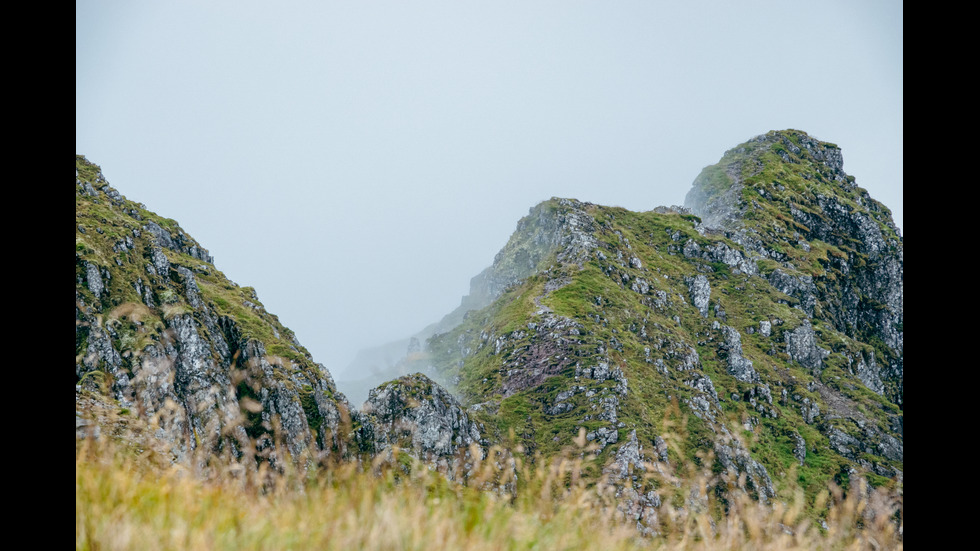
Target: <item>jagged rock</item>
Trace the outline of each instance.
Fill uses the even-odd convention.
[[[901,441],[890,435],[884,434],[880,436],[881,440],[878,445],[878,450],[881,456],[897,461],[902,461],[904,456],[904,447]]]
[[[819,404],[811,402],[810,398],[804,398],[800,407],[801,415],[806,423],[811,425],[814,423],[820,412]]]
[[[818,346],[814,330],[808,319],[804,320],[802,324],[794,330],[786,333],[786,340],[787,352],[791,359],[797,362],[812,372],[818,373],[822,368],[823,360],[831,353]]]
[[[188,302],[193,308],[200,308],[204,306],[200,296],[200,292],[197,286],[193,273],[186,267],[181,266],[176,269],[183,279],[185,288],[185,295]]]
[[[485,445],[486,441],[478,424],[472,420],[456,398],[423,374],[413,374],[385,384],[371,390],[363,409],[365,415],[364,422],[372,425],[373,442],[372,446],[376,453],[397,446],[410,452],[418,458],[456,478],[462,477],[466,454],[472,444]]]
[[[643,448],[639,443],[634,429],[625,443],[618,448],[615,458],[615,463],[606,471],[616,474],[620,480],[624,480],[632,476],[634,471],[640,472],[645,470],[644,460],[641,454]]]
[[[741,488],[754,494],[756,498],[763,502],[768,502],[777,495],[765,466],[754,459],[736,440],[729,444],[716,443],[715,448],[717,460],[724,470],[729,473],[733,481],[737,481]],[[745,475],[743,487],[741,475]]]
[[[862,447],[861,441],[838,428],[832,428],[828,434],[831,448],[844,456],[853,459],[861,451]]]
[[[694,373],[695,378],[684,382],[695,393],[687,402],[691,407],[693,413],[700,418],[713,423],[716,421],[716,412],[720,412],[720,406],[717,393],[710,378],[698,373]]]
[[[602,451],[606,446],[618,442],[619,435],[617,430],[605,427],[601,427],[596,430],[586,434],[587,441],[594,442],[599,446],[598,451]]]
[[[163,277],[167,277],[170,266],[169,260],[167,259],[166,255],[159,247],[151,246],[149,250],[150,258],[152,263],[150,266],[153,270],[148,270],[151,274]]]
[[[711,292],[710,285],[706,277],[702,275],[698,275],[688,280],[688,286],[692,304],[698,309],[703,317],[707,317],[708,313],[708,308]]]
[[[244,465],[254,468],[260,458],[275,466],[290,457],[304,468],[329,456],[344,457],[350,444],[348,405],[322,366],[315,365],[293,335],[260,307],[253,291],[238,288],[210,266],[211,256],[174,223],[152,214],[133,216],[144,210],[108,186],[98,167],[76,156],[76,227],[104,227],[113,231],[76,232],[76,298],[76,415],[86,419],[85,404],[114,402],[155,427],[156,435],[178,459],[194,456],[205,463],[207,455],[227,450]],[[230,316],[236,305],[256,304],[257,314],[246,323]],[[99,259],[113,259],[109,266],[97,264]],[[290,358],[267,352],[274,348]],[[90,207],[97,203],[100,207],[96,215]]]
[[[88,289],[91,291],[97,301],[100,300],[104,287],[98,266],[87,261],[85,264],[86,269]]]
[[[470,294],[464,298],[461,307],[468,310],[481,308],[488,304],[509,286],[535,273],[541,260],[557,251],[565,262],[583,262],[596,245],[592,232],[595,222],[586,210],[590,204],[567,199],[554,199],[529,210],[529,214],[518,223],[518,227],[510,241],[496,256],[493,265],[472,279]]]
[[[727,356],[728,371],[739,381],[748,382],[753,382],[758,380],[758,375],[754,369],[751,360],[744,358],[742,349],[740,333],[732,327],[728,326],[721,327],[724,338],[724,343],[721,348]]]
[[[878,349],[878,362],[890,366],[881,376],[881,385],[870,381],[883,394],[901,405],[903,388],[903,252],[901,236],[887,209],[872,199],[842,169],[842,153],[837,146],[816,140],[801,131],[789,130],[763,134],[726,153],[719,164],[705,169],[688,196],[688,206],[705,221],[703,225],[722,229],[725,235],[759,257],[778,260],[783,264],[769,274],[770,284],[797,300],[796,305],[810,317],[829,323],[835,331],[866,343],[879,339],[885,346]],[[791,215],[792,223],[761,223],[759,203],[741,201],[738,193],[745,185],[752,186],[769,208]],[[762,167],[783,164],[785,181],[762,180]],[[830,252],[824,257],[817,256],[818,270],[813,262],[816,249]],[[797,248],[804,254],[786,255],[786,247]]]
[[[806,442],[799,433],[794,431],[792,434],[794,441],[793,455],[797,460],[799,465],[803,466],[805,462],[806,452]]]
[[[800,302],[800,306],[808,316],[813,316],[816,306],[816,296],[817,290],[815,285],[811,276],[802,275],[798,276],[792,276],[779,269],[775,269],[769,276],[769,282],[777,289],[786,294],[797,298]]]
[[[400,371],[412,366],[450,385],[458,399],[422,375],[398,379],[371,392],[365,412],[345,412],[345,401],[290,333],[267,314],[252,290],[220,282],[204,251],[173,223],[130,206],[85,165],[77,167],[76,204],[117,201],[124,218],[76,221],[76,396],[106,385],[117,400],[148,404],[159,413],[172,404],[165,430],[186,447],[232,447],[250,437],[265,456],[343,454],[348,445],[365,454],[392,454],[397,446],[457,479],[465,479],[474,459],[470,444],[520,446],[527,461],[559,452],[581,427],[606,469],[619,511],[646,530],[655,528],[659,495],[643,480],[645,445],[663,469],[669,455],[664,437],[648,441],[651,421],[677,428],[677,419],[688,419],[670,443],[679,456],[716,457],[714,487],[692,492],[687,507],[707,507],[709,493],[744,492],[764,502],[775,498],[773,477],[785,477],[787,449],[756,453],[729,431],[752,431],[762,443],[791,438],[792,461],[806,464],[807,447],[845,469],[900,477],[903,465],[903,337],[902,240],[889,215],[844,173],[839,149],[797,131],[780,131],[753,138],[702,171],[688,196],[690,210],[664,208],[642,213],[556,198],[533,207],[489,268],[474,278],[459,308],[425,330],[394,345]],[[261,328],[235,321],[226,303],[261,319]],[[142,320],[124,318],[114,308],[146,309]],[[828,480],[834,473],[817,467],[807,475]],[[185,405],[193,402],[208,410],[207,416]],[[879,394],[852,392],[860,384]]]
[[[884,394],[885,388],[881,376],[881,371],[876,364],[873,353],[869,356],[869,360],[866,364],[863,354],[859,356],[856,372],[857,377],[862,381],[867,388],[880,395]]]
[[[614,490],[617,511],[635,523],[641,534],[655,534],[658,526],[658,517],[657,510],[662,504],[661,499],[656,490],[643,484],[642,473],[646,472],[646,460],[642,452],[643,447],[638,441],[636,431],[632,430],[626,441],[616,451],[615,460],[604,469],[605,480]]]
[[[691,189],[685,197],[685,206],[691,209],[693,213],[700,217],[704,225],[711,228],[722,228],[731,229],[738,226],[742,211],[740,198],[743,187],[740,164],[733,164],[726,167],[716,166],[707,168],[699,175]]]
[[[784,477],[785,463],[771,462],[772,453],[756,457],[728,433],[733,421],[773,442],[792,434],[792,460],[806,462],[806,446],[838,455],[831,443],[830,428],[859,419],[864,429],[846,432],[859,440],[861,455],[841,455],[836,459],[863,471],[901,471],[901,413],[866,415],[862,411],[900,411],[903,361],[901,354],[901,238],[892,228],[886,210],[875,203],[842,171],[839,150],[794,130],[763,135],[728,151],[719,163],[703,170],[688,196],[691,213],[663,209],[645,213],[574,203],[588,222],[574,225],[580,243],[589,243],[584,255],[561,247],[524,265],[526,275],[508,281],[509,291],[444,334],[431,337],[433,371],[458,383],[461,396],[480,404],[494,403],[496,435],[513,429],[525,449],[548,449],[570,441],[572,436],[549,431],[550,424],[575,419],[588,424],[587,439],[597,444],[599,458],[630,449],[618,429],[639,425],[675,402],[698,434],[677,445],[720,455],[719,468],[738,489],[765,501],[774,497],[770,471]],[[544,212],[564,208],[553,200],[532,209],[531,223],[522,223],[510,241],[515,244],[533,242],[547,224],[534,222]],[[861,384],[881,393],[885,405],[847,391]],[[516,246],[499,258],[531,260]],[[874,290],[871,278],[880,272],[883,288]],[[834,383],[820,382],[832,364]],[[874,242],[867,247],[856,245],[864,237]],[[543,329],[551,323],[568,331]],[[822,218],[821,205],[828,207],[827,219]]]

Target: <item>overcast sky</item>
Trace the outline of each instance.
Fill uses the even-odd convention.
[[[108,181],[126,197],[176,221],[214,255],[216,267],[238,284],[255,286],[261,300],[336,377],[359,349],[410,335],[456,308],[472,277],[489,264],[530,207],[555,195],[646,212],[659,205],[681,204],[695,176],[729,149],[768,130],[796,128],[843,148],[844,168],[903,224],[903,7],[902,1],[484,1],[150,2],[78,0],[76,4],[76,152],[101,165]]]

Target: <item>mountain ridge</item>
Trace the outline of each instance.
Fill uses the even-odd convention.
[[[119,406],[157,424],[158,436],[172,446],[176,457],[189,457],[201,449],[204,454],[229,452],[248,464],[281,461],[278,441],[294,456],[315,464],[331,454],[345,456],[350,442],[342,425],[351,408],[323,366],[316,363],[290,330],[264,308],[253,288],[237,286],[214,267],[211,255],[173,221],[150,212],[141,204],[129,201],[107,183],[99,167],[76,154],[76,406],[87,401],[82,397],[105,396],[119,402]],[[90,427],[90,423],[76,407],[76,430]]]
[[[659,207],[642,213],[554,197],[531,208],[491,266],[473,278],[469,296],[420,340],[392,380],[369,391],[364,411],[353,408],[328,375],[261,304],[253,291],[220,278],[210,255],[172,222],[122,199],[86,159],[76,156],[76,428],[88,426],[78,411],[84,395],[106,392],[125,406],[141,400],[159,413],[168,397],[181,406],[168,438],[182,449],[243,452],[244,442],[256,441],[255,460],[275,463],[283,452],[321,463],[327,458],[373,457],[398,447],[463,477],[469,446],[502,446],[531,461],[560,453],[582,434],[622,495],[621,508],[642,527],[654,529],[660,504],[673,497],[670,488],[642,483],[638,475],[649,465],[709,461],[719,495],[741,491],[764,503],[779,498],[786,488],[799,483],[811,504],[829,480],[846,486],[853,476],[866,476],[876,485],[901,484],[903,464],[903,241],[888,212],[845,174],[839,148],[795,130],[768,132],[730,150],[696,178],[686,207]],[[164,364],[176,366],[169,384],[149,384]],[[198,416],[200,404],[221,415]]]
[[[567,201],[565,206],[581,205],[594,239],[583,264],[548,259],[529,278],[508,288],[487,309],[471,312],[461,325],[428,341],[432,368],[455,387],[463,402],[489,413],[481,418],[494,437],[530,450],[557,454],[581,428],[609,460],[636,437],[638,449],[657,450],[665,429],[687,417],[688,438],[663,456],[677,461],[692,460],[705,449],[715,453],[716,468],[746,482],[736,485],[758,499],[772,499],[787,482],[784,473],[796,467],[808,492],[865,472],[879,484],[902,476],[903,384],[901,238],[884,209],[842,171],[840,149],[793,130],[765,134],[729,151],[718,164],[707,167],[695,182],[691,210],[662,208],[644,213]],[[561,201],[543,203],[533,209],[562,209]]]

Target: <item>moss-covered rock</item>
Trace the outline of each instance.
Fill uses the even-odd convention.
[[[304,465],[346,455],[351,436],[349,406],[324,367],[316,363],[277,318],[265,310],[253,289],[236,285],[215,268],[211,254],[174,223],[125,198],[107,184],[99,167],[76,155],[76,409],[92,402],[85,396],[114,401],[127,412],[157,426],[159,436],[170,443],[176,456],[229,452],[246,464],[281,461],[286,451]]]

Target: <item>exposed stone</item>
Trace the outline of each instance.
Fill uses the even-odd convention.
[[[727,356],[727,360],[728,370],[737,380],[745,382],[753,382],[758,380],[758,375],[754,369],[751,360],[744,358],[741,343],[741,337],[739,332],[731,326],[723,326],[721,327],[724,338],[724,342],[721,346],[722,353]]]
[[[206,465],[208,454],[228,452],[246,468],[255,468],[260,457],[275,469],[288,459],[304,469],[331,454],[346,455],[351,431],[340,426],[350,422],[346,400],[322,367],[314,364],[289,331],[278,327],[278,320],[259,311],[249,322],[251,330],[273,335],[276,341],[267,343],[243,335],[238,320],[221,316],[204,302],[198,274],[215,274],[206,251],[171,221],[164,222],[154,214],[140,215],[146,209],[125,199],[96,172],[95,186],[78,186],[76,193],[86,196],[76,210],[77,226],[107,228],[101,232],[77,233],[87,239],[76,255],[76,415],[84,418],[87,405],[113,403],[155,427],[155,437],[170,447],[166,452],[179,459],[195,458]],[[289,346],[294,355],[289,359],[267,355],[266,344]],[[107,198],[95,214],[86,209],[92,196],[87,188]],[[112,258],[116,262],[100,267],[95,258]],[[127,256],[134,251],[142,251],[145,261]],[[141,228],[130,227],[134,217],[144,222]],[[230,290],[237,287],[227,280],[217,283]],[[120,235],[109,228],[131,228]],[[188,313],[181,297],[195,310]],[[98,432],[86,424],[86,433]],[[292,341],[278,341],[283,334]]]
[[[150,257],[154,271],[153,273],[162,277],[168,277],[170,265],[165,253],[158,247],[154,246],[150,248]]]
[[[423,374],[412,374],[371,390],[363,410],[373,426],[374,448],[377,453],[396,445],[410,451],[420,459],[447,472],[450,476],[459,477],[464,474],[464,457],[471,444],[486,444],[480,428],[469,416],[456,398]]]
[[[859,355],[858,364],[856,370],[856,375],[864,384],[867,388],[880,395],[883,395],[885,389],[881,377],[881,371],[876,364],[873,351],[869,356],[867,364],[863,354]]]
[[[769,276],[769,281],[771,285],[783,293],[796,298],[800,301],[800,307],[809,317],[814,315],[816,304],[816,296],[817,290],[811,276],[793,276],[779,269],[775,269]]]
[[[791,359],[816,374],[822,370],[822,361],[831,353],[818,346],[814,329],[807,319],[802,324],[792,331],[786,332],[786,342],[787,352]]]
[[[186,297],[190,305],[195,308],[200,308],[204,305],[200,296],[200,292],[193,273],[188,269],[182,266],[180,266],[176,269],[183,279],[185,288]]]
[[[601,452],[607,445],[616,443],[618,440],[618,432],[616,429],[612,429],[605,427],[601,427],[591,432],[586,435],[587,440],[591,442],[594,441],[599,447],[597,452]]]
[[[708,308],[711,292],[710,285],[706,277],[702,275],[698,275],[692,278],[688,278],[687,282],[692,304],[698,309],[703,317],[707,317],[708,313]]]
[[[742,489],[752,492],[759,501],[766,503],[776,496],[772,482],[767,471],[763,465],[752,458],[748,452],[736,440],[729,444],[716,443],[715,448],[717,461],[730,476],[732,481],[736,482]],[[744,474],[745,478],[740,477]]]
[[[806,423],[812,425],[819,415],[820,411],[819,405],[808,398],[803,398],[801,408],[801,415]]]
[[[104,287],[98,266],[89,262],[85,262],[88,288],[96,298],[96,300],[100,300],[101,298]]]
[[[800,466],[804,465],[806,454],[806,442],[799,433],[794,431],[791,435],[793,437],[794,441],[793,455],[797,460]]]

